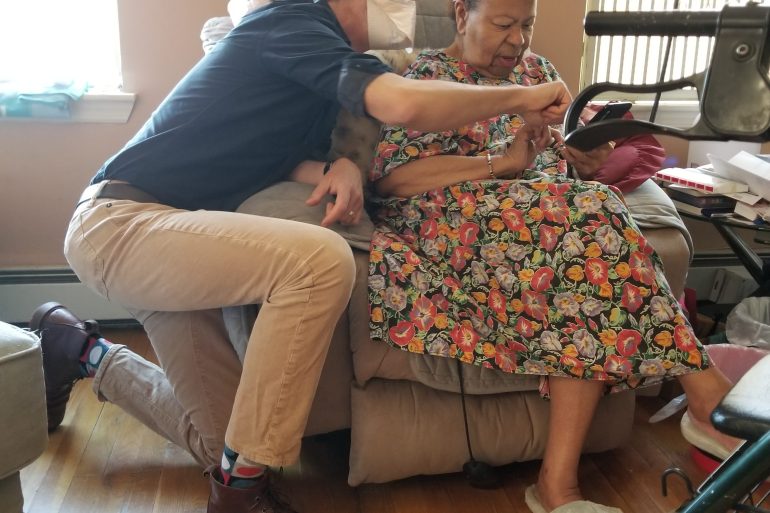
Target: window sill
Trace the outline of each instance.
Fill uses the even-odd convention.
[[[696,119],[700,112],[699,103],[693,100],[663,100],[659,102],[655,123],[676,128],[688,128],[695,124]],[[642,101],[636,100],[632,108],[632,112],[635,118],[641,120],[648,120],[652,110],[653,101],[645,100]]]
[[[50,117],[0,117],[0,122],[18,122],[91,123],[127,123],[135,103],[136,95],[132,93],[115,92],[117,93],[87,93],[79,100],[72,103],[69,117],[56,118]]]

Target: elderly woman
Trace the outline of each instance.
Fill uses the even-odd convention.
[[[533,513],[560,510],[569,503],[569,511],[620,511],[583,500],[576,475],[581,448],[600,396],[605,392],[633,388],[671,376],[678,377],[690,400],[689,417],[699,431],[729,449],[737,442],[717,433],[708,422],[709,414],[731,385],[709,360],[664,279],[660,260],[633,222],[616,188],[566,177],[566,160],[572,161],[581,177],[598,178],[614,149],[610,144],[587,153],[542,146],[551,137],[547,129],[529,126],[516,116],[503,115],[453,131],[426,133],[395,126],[384,127],[370,176],[379,197],[375,199],[376,224],[369,265],[372,338],[406,350],[448,357],[510,373],[541,375],[543,393],[551,399],[549,435],[537,484],[527,488],[525,499]],[[454,0],[457,38],[446,50],[422,52],[407,72],[408,77],[485,85],[530,85],[559,79],[551,63],[528,50],[536,15],[536,0]]]

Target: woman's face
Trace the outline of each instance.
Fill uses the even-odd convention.
[[[458,34],[462,54],[461,59],[474,67],[484,76],[498,78],[505,78],[509,76],[513,68],[520,63],[523,56],[530,44],[536,16],[537,0],[474,0],[473,7],[469,10],[465,0],[456,0],[455,7]]]

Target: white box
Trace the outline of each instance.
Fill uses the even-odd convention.
[[[736,168],[731,170],[737,176],[733,179],[744,183],[748,185],[750,191],[761,196],[767,200],[770,200],[770,163],[746,151],[741,151],[727,162]],[[716,163],[714,167],[716,170]]]
[[[718,296],[716,303],[721,304],[736,304],[753,292],[758,286],[756,282],[745,269],[741,269],[737,272],[730,270],[724,270],[724,281]]]

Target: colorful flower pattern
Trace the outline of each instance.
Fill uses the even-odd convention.
[[[708,359],[663,276],[661,262],[628,213],[616,189],[598,184],[571,180],[564,176],[566,165],[553,150],[545,150],[520,180],[487,180],[463,182],[412,197],[375,199],[376,227],[371,246],[369,272],[370,325],[372,338],[409,351],[456,358],[462,361],[515,374],[554,375],[606,381],[613,392],[708,367]],[[475,155],[502,151],[523,122],[518,117],[505,115],[454,131],[423,133],[398,127],[385,127],[370,178],[375,181],[408,161],[440,154]],[[438,51],[422,53],[406,75],[415,79],[436,79],[470,83],[490,83],[469,66]],[[514,70],[509,82],[527,85],[558,78],[551,63],[533,54]]]

